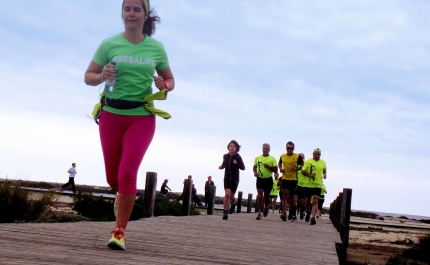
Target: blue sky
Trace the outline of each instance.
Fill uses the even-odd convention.
[[[429,164],[430,94],[430,30],[427,26],[430,3],[426,1],[323,1],[182,1],[152,0],[152,5],[162,19],[153,38],[164,43],[177,86],[165,102],[157,102],[158,107],[171,113],[173,119],[166,121],[158,117],[156,134],[139,171],[138,188],[144,188],[146,170],[158,172],[160,186],[163,179],[168,178],[173,191],[181,191],[183,179],[192,174],[198,193],[202,193],[206,177],[211,174],[217,186],[217,195],[223,195],[223,171],[216,169],[220,164],[228,142],[233,138],[242,145],[241,153],[247,168],[241,173],[240,192],[255,194],[255,179],[252,174],[253,159],[261,153],[261,145],[266,142],[271,144],[271,154],[277,158],[285,151],[285,143],[290,140],[295,142],[297,152],[303,152],[310,159],[313,148],[320,147],[328,168],[326,207],[343,188],[353,188],[352,208],[357,209],[430,216],[428,192],[430,185],[430,174],[425,168]],[[64,183],[68,176],[66,172],[73,161],[77,163],[77,184],[106,185],[97,125],[87,118],[98,99],[99,87],[86,86],[83,80],[84,73],[96,49],[102,40],[123,31],[120,0],[33,1],[17,0],[4,2],[0,11],[0,53],[3,60],[0,70],[0,120],[1,124],[0,159],[0,178],[22,179]]]

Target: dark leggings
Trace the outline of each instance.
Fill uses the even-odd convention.
[[[76,190],[75,189],[74,177],[69,177],[69,181],[65,184],[62,186],[62,190],[63,189],[69,186],[70,185],[71,185],[73,193],[75,193]]]

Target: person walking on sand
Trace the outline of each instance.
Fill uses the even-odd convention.
[[[102,41],[94,55],[85,73],[85,84],[93,86],[97,86],[107,80],[111,81],[115,80],[114,86],[106,85],[101,100],[102,109],[99,114],[99,131],[103,154],[107,181],[111,188],[117,191],[116,204],[116,221],[112,236],[108,243],[108,247],[119,250],[125,250],[125,232],[136,198],[136,184],[139,167],[155,133],[156,114],[167,119],[170,115],[153,107],[153,99],[164,99],[167,91],[172,91],[175,86],[175,82],[164,47],[161,43],[151,37],[155,31],[155,26],[160,20],[154,9],[151,9],[149,0],[123,0],[121,17],[124,25],[124,31]],[[153,95],[152,82],[160,91]],[[154,76],[156,71],[159,76]],[[116,66],[112,62],[116,62]]]
[[[256,219],[257,220],[262,220],[262,210],[264,218],[268,215],[270,202],[270,193],[273,186],[273,181],[272,174],[277,173],[278,169],[277,165],[276,160],[273,156],[269,155],[270,150],[270,146],[268,143],[264,143],[262,147],[262,155],[257,156],[254,161],[253,171],[256,178],[257,198],[257,209],[258,213]],[[265,206],[263,211],[263,203]]]
[[[228,214],[233,214],[237,203],[235,198],[235,194],[237,190],[239,182],[239,176],[240,170],[245,170],[245,166],[241,157],[238,152],[240,151],[240,146],[237,141],[232,140],[227,144],[228,153],[223,155],[223,160],[222,164],[217,168],[221,169],[225,169],[224,174],[224,188],[225,192],[224,201],[224,205],[223,220],[228,220]],[[230,209],[228,208],[230,203]]]
[[[74,194],[76,192],[74,179],[76,174],[77,174],[76,167],[76,163],[72,163],[72,167],[67,171],[69,174],[69,181],[61,187],[60,191],[62,191],[67,187],[70,185]]]
[[[298,154],[294,153],[295,145],[292,141],[288,141],[286,145],[286,150],[287,152],[281,155],[278,164],[279,169],[282,174],[282,213],[279,217],[284,221],[286,221],[286,216],[287,202],[289,198],[289,202],[290,200],[288,219],[293,222],[297,222],[296,213],[296,208],[297,198],[295,195],[297,184],[297,170],[301,169],[301,165],[303,164],[302,158]]]
[[[210,187],[215,185],[213,181],[212,182],[212,177],[210,176],[207,177],[208,179],[205,184],[205,207],[208,207],[208,203],[210,199]]]
[[[310,224],[315,226],[316,222],[315,217],[316,217],[319,197],[321,193],[322,186],[323,180],[327,178],[327,169],[326,164],[324,160],[320,159],[321,155],[321,151],[319,148],[315,148],[313,152],[313,158],[306,160],[303,166],[302,170],[302,174],[310,178],[308,185],[306,197],[310,200],[313,196],[312,214],[310,214],[310,211],[307,211],[306,218],[305,220],[308,221],[310,216],[311,215],[311,220]]]

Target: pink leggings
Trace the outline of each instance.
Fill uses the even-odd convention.
[[[101,142],[104,158],[106,175],[107,181],[111,188],[122,194],[136,194],[137,188],[137,173],[142,160],[152,140],[155,130],[155,115],[143,116],[128,116],[115,114],[102,110],[99,123],[99,129]]]

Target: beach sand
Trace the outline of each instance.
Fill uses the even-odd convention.
[[[348,253],[348,261],[354,264],[385,264],[390,257],[400,254],[404,250],[412,247],[418,243],[420,237],[426,236],[430,236],[430,224],[425,224],[416,220],[406,219],[395,217],[383,217],[384,220],[351,217],[350,234]]]

